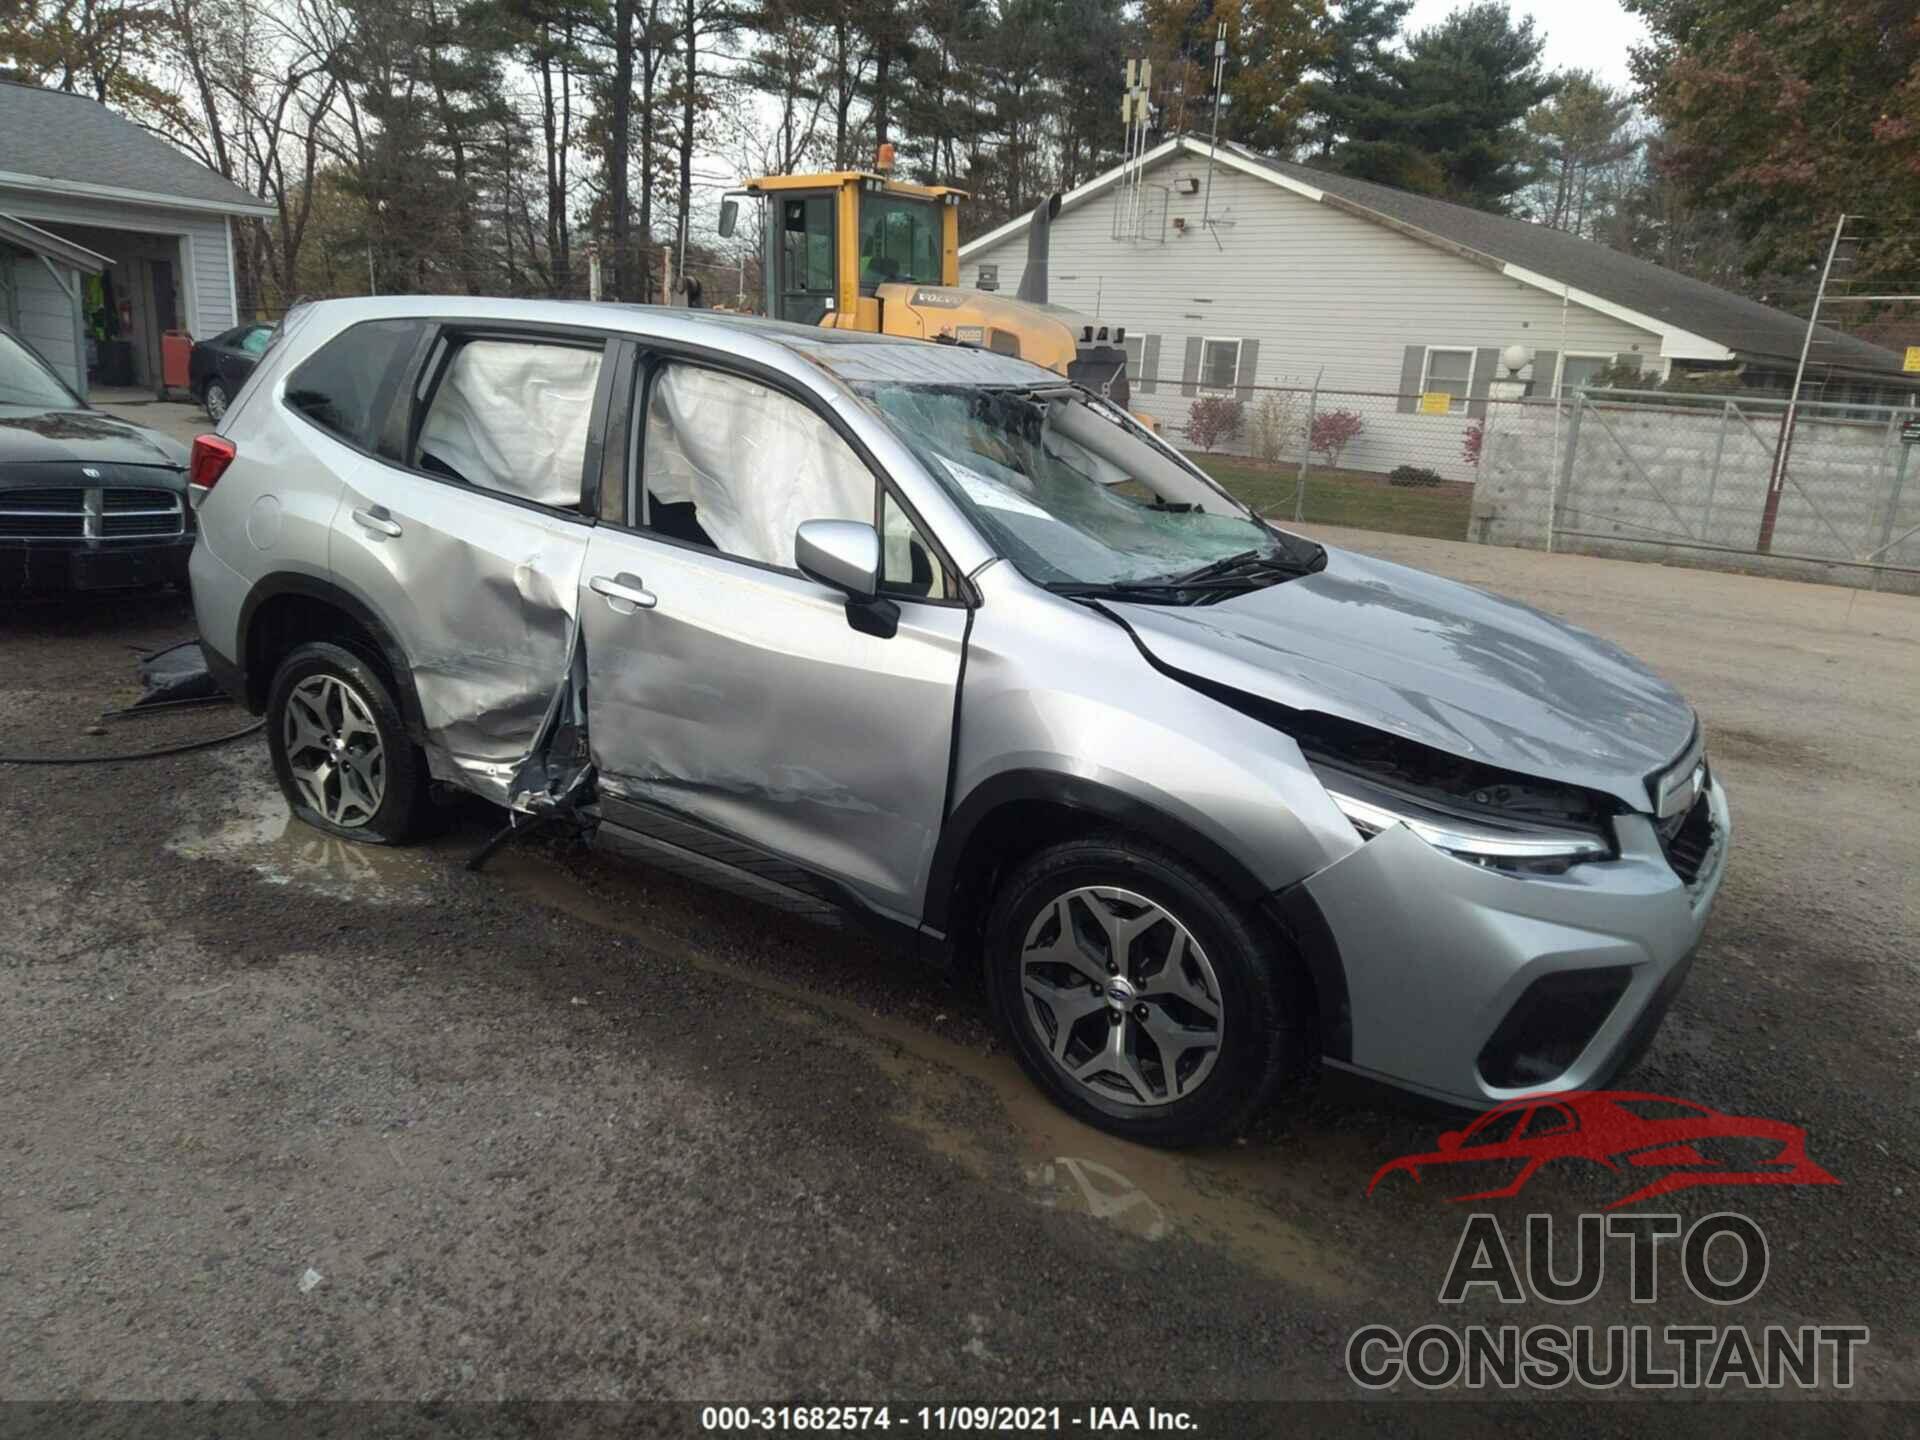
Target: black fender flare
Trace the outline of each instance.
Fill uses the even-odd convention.
[[[952,808],[943,826],[929,871],[923,920],[929,927],[943,931],[949,928],[950,911],[961,863],[981,825],[999,808],[1025,801],[1043,801],[1085,813],[1090,819],[1105,820],[1158,837],[1202,866],[1243,903],[1256,903],[1269,892],[1245,865],[1222,846],[1183,821],[1134,796],[1100,782],[1071,774],[1035,769],[1003,770],[980,783]]]
[[[292,571],[266,576],[252,588],[244,602],[236,631],[240,654],[235,659],[242,673],[248,708],[256,714],[264,711],[271,676],[253,674],[248,668],[254,622],[261,608],[269,601],[286,596],[296,596],[328,605],[345,613],[373,639],[395,683],[397,702],[404,722],[415,741],[424,740],[425,724],[409,658],[391,631],[366,602],[333,581]]]

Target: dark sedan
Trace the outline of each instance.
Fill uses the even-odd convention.
[[[0,325],[0,593],[112,590],[165,583],[184,584],[193,537],[192,516],[186,502],[187,450],[174,439],[92,409],[17,335]]]
[[[274,328],[271,324],[250,323],[236,327],[209,340],[194,343],[191,351],[189,372],[191,393],[216,423],[220,420],[267,348]]]

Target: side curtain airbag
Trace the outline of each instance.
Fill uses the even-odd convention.
[[[601,362],[599,351],[553,345],[476,339],[459,347],[436,393],[421,433],[420,451],[471,484],[544,505],[567,507],[579,504],[586,439]]]
[[[831,427],[803,405],[753,381],[689,366],[670,366],[654,382],[645,438],[644,484],[657,504],[693,503],[697,521],[721,552],[786,568],[794,567],[794,535],[801,522],[815,519],[874,520],[876,487],[873,475]]]

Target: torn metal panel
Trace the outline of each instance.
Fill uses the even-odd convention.
[[[410,658],[431,773],[501,804],[512,804],[517,775],[545,733],[557,697],[568,681],[575,647],[578,592],[590,523],[487,497],[484,493],[365,461],[350,473],[334,523],[329,553],[336,576],[393,625],[400,647]]]

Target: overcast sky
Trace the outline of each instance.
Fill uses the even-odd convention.
[[[1615,85],[1628,84],[1627,48],[1646,37],[1640,21],[1625,14],[1616,0],[1511,0],[1510,9],[1517,15],[1530,14],[1548,38],[1544,59],[1551,69],[1585,68],[1598,71],[1602,78]],[[1462,5],[1463,0],[1417,0],[1406,23],[1409,31],[1429,27]]]

